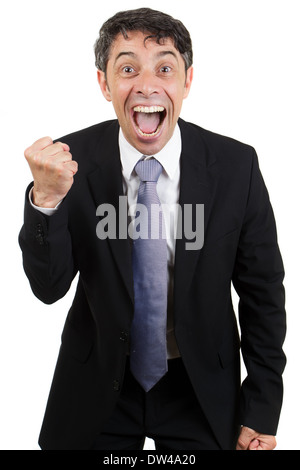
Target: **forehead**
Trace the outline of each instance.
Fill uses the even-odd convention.
[[[114,60],[123,53],[133,53],[137,58],[141,57],[141,58],[147,54],[159,55],[162,51],[170,51],[177,57],[181,57],[181,55],[177,49],[175,48],[173,40],[170,38],[164,38],[158,44],[156,38],[151,38],[145,39],[152,34],[150,33],[144,33],[139,31],[127,32],[128,38],[125,38],[121,33],[117,35],[111,47],[109,58]]]

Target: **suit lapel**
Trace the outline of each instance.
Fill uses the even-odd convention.
[[[97,157],[97,168],[91,173],[88,176],[89,185],[97,208],[102,204],[110,204],[115,208],[116,214],[116,238],[107,238],[113,257],[130,297],[133,302],[133,285],[130,241],[128,237],[123,238],[119,238],[119,219],[125,216],[124,212],[120,215],[119,197],[124,195],[120,157],[118,142],[118,136],[119,126],[117,121],[105,136],[104,142],[98,146],[96,151]],[[122,209],[127,209],[127,205]]]
[[[182,151],[180,163],[181,167],[180,180],[180,197],[179,202],[183,216],[182,218],[184,226],[184,215],[187,205],[192,206],[195,210],[195,205],[200,204],[204,204],[204,241],[208,221],[210,216],[212,202],[214,166],[215,159],[207,151],[199,131],[194,129],[193,126],[187,124],[183,121],[179,119],[179,124],[182,137]],[[174,275],[174,301],[175,309],[178,310],[184,301],[192,280],[201,249],[186,249],[187,245],[192,241],[187,238],[185,229],[183,225],[182,232],[182,237],[176,240],[175,264]],[[195,213],[193,210],[193,218],[195,218]]]

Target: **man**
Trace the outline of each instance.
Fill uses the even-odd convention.
[[[282,346],[285,335],[283,268],[277,243],[274,217],[253,147],[202,129],[179,118],[183,100],[189,95],[193,76],[191,39],[182,23],[165,14],[148,9],[120,12],[104,24],[95,47],[98,81],[104,97],[113,104],[118,120],[106,122],[64,137],[55,143],[48,137],[40,139],[24,152],[34,178],[26,193],[24,223],[20,235],[24,266],[34,294],[45,303],[53,303],[65,295],[79,271],[77,291],[63,330],[61,347],[39,441],[42,449],[143,449],[145,436],[153,437],[157,450],[220,449],[273,449],[282,401],[282,378],[285,362]],[[136,229],[141,208],[156,204],[163,209],[165,236],[147,237]],[[239,313],[240,338],[231,300],[231,282],[240,296]],[[248,376],[240,386],[240,345]],[[201,208],[204,208],[204,244],[200,234]],[[170,217],[166,217],[166,207],[175,208]],[[135,203],[140,210],[130,211]],[[193,230],[185,230],[191,221]]]

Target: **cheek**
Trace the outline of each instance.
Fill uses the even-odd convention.
[[[130,93],[130,88],[127,84],[122,81],[116,81],[111,91],[112,92],[112,96],[116,104],[120,107],[124,106],[125,103]]]
[[[183,83],[177,81],[173,83],[169,83],[169,85],[166,90],[166,92],[172,104],[175,116],[178,112],[179,112],[182,106],[182,102],[184,98],[185,90]]]

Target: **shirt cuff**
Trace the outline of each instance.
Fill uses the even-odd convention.
[[[32,201],[32,192],[33,188],[32,187],[29,193],[29,201],[32,207],[39,211],[40,212],[48,216],[50,216],[54,214],[58,209],[62,201],[61,201],[57,204],[55,208],[44,208],[34,205]]]

